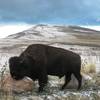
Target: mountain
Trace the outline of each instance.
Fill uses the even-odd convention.
[[[48,25],[38,24],[40,25],[35,25],[31,28],[22,32],[21,32],[14,34],[10,35],[7,37],[5,38],[18,39],[38,39],[49,38],[53,38],[65,36],[79,34],[96,34],[100,33],[99,31],[94,30],[86,28],[85,28],[78,26],[58,26]]]

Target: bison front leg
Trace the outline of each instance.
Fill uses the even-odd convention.
[[[46,72],[42,72],[39,77],[38,82],[39,80],[39,87],[38,91],[41,92],[43,91],[44,86],[46,86],[48,79]]]

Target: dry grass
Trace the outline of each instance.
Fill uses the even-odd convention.
[[[18,100],[16,99],[15,98],[15,97],[13,93],[11,92],[6,92],[0,91],[0,100]]]
[[[4,84],[3,83],[4,78],[6,70],[7,63],[5,63],[5,65],[1,68],[0,75],[0,100],[15,100],[13,94],[13,92],[9,90],[9,92],[4,92],[2,88]]]
[[[87,64],[83,66],[82,65],[81,72],[87,74],[92,73],[96,73],[96,65],[92,63],[89,63]]]

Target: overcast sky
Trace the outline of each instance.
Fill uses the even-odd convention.
[[[0,0],[0,23],[23,23],[34,24],[41,23],[58,24],[78,24],[78,25],[82,24],[89,25],[96,25],[100,24],[100,0]]]
[[[43,24],[41,23],[50,24],[59,24],[64,25],[62,24],[71,25],[83,25],[87,26],[88,24],[91,28],[91,25],[95,26],[96,30],[98,28],[100,31],[100,28],[96,26],[100,24],[100,0],[0,0],[0,38],[3,37],[7,36],[7,35],[19,32],[24,30],[30,27],[31,27],[32,24]]]

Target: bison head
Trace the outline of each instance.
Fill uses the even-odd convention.
[[[20,57],[14,56],[15,57],[11,57],[9,60],[9,65],[10,73],[13,79],[19,80],[25,77],[25,72],[24,71],[25,69],[23,65],[23,62]]]

